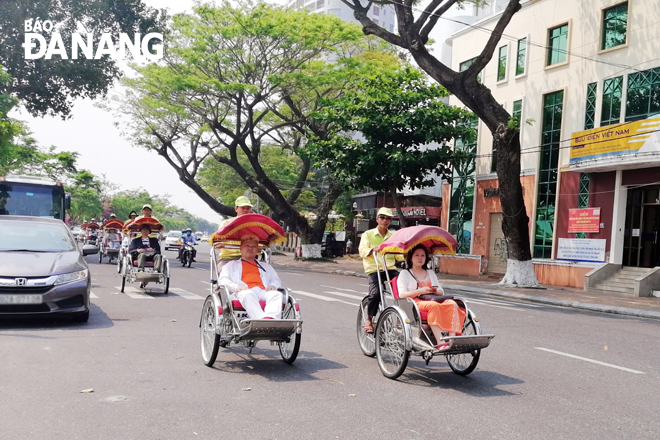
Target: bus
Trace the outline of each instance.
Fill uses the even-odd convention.
[[[54,218],[64,221],[66,209],[70,209],[70,195],[65,194],[63,185],[49,178],[19,175],[0,176],[0,215],[21,215]]]

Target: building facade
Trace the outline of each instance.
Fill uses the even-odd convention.
[[[333,15],[347,22],[358,23],[353,14],[353,10],[340,0],[294,0],[287,3],[287,7],[299,9],[305,8],[314,13]],[[368,13],[368,17],[374,21],[374,23],[379,25],[391,32],[396,29],[396,17],[393,5],[373,5]]]
[[[481,74],[481,80],[521,126],[521,177],[527,214],[530,219],[530,240],[536,274],[541,283],[584,288],[590,277],[607,263],[614,266],[649,268],[660,266],[660,119],[653,117],[660,114],[660,33],[656,30],[660,20],[660,4],[655,0],[592,0],[588,2],[569,0],[532,0],[524,2],[507,27],[491,61]],[[456,165],[452,181],[443,185],[443,207],[441,224],[458,237],[459,255],[444,262],[443,271],[474,275],[486,273],[500,274],[506,271],[506,244],[501,231],[502,213],[499,201],[496,162],[490,133],[480,121],[475,120],[476,137],[456,142],[456,147],[475,153],[475,159]],[[483,48],[502,12],[498,11],[451,36],[452,66],[456,71],[466,69]],[[452,97],[451,104],[462,105]]]

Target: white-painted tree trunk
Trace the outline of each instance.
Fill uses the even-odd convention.
[[[321,244],[303,244],[301,245],[302,249],[302,258],[322,258],[321,251]]]
[[[507,259],[507,270],[505,275],[499,283],[501,285],[514,285],[520,287],[538,287],[539,285],[533,267],[532,260],[522,261]]]

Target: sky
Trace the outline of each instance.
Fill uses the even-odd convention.
[[[96,107],[94,102],[88,99],[80,99],[75,101],[71,119],[64,121],[59,117],[34,118],[24,111],[14,112],[12,117],[26,122],[34,137],[42,147],[56,146],[59,151],[74,151],[79,153],[78,163],[80,168],[89,170],[97,176],[104,175],[111,182],[120,186],[119,190],[129,190],[143,188],[153,195],[169,195],[169,202],[213,223],[217,223],[222,218],[211,209],[178,179],[176,172],[156,153],[132,146],[129,140],[121,136],[120,129],[114,126],[115,119],[112,114]],[[193,0],[144,0],[147,5],[159,8],[168,8],[173,13],[190,11],[193,5]]]

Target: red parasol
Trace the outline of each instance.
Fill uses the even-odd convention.
[[[153,232],[161,231],[164,227],[157,218],[153,217],[139,217],[134,220],[130,222],[125,223],[123,229],[124,232],[133,231],[139,231],[141,226],[146,225],[150,225],[152,233]]]
[[[81,229],[86,229],[95,230],[100,228],[100,227],[97,223],[93,222],[89,222],[91,223],[85,223],[81,225]]]
[[[102,228],[104,229],[108,229],[112,228],[121,230],[124,224],[123,222],[117,219],[111,219],[102,224]]]
[[[286,241],[285,233],[282,227],[270,218],[260,214],[251,213],[243,215],[237,217],[214,233],[210,239],[213,244],[221,242],[234,241],[230,244],[238,244],[241,238],[248,235],[253,235],[258,237],[260,243],[269,245],[274,243]]]
[[[420,244],[424,245],[428,249],[431,254],[455,254],[455,250],[457,246],[457,242],[455,238],[445,230],[436,226],[427,226],[423,225],[403,228],[397,231],[380,245],[379,250],[380,254],[390,253],[403,254],[408,253],[411,249]]]

